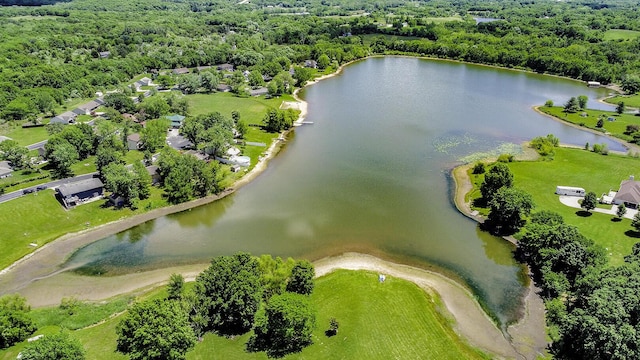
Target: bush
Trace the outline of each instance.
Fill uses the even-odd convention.
[[[546,101],[544,106],[547,107],[552,107],[554,106],[554,102],[552,100],[548,100]]]
[[[476,174],[481,174],[485,173],[486,169],[485,168],[485,164],[481,162],[479,162],[475,164],[472,170],[472,173],[478,175]]]
[[[514,160],[514,155],[512,154],[501,154],[496,161],[506,163],[515,161]]]

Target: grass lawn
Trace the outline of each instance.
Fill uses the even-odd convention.
[[[412,283],[402,280],[388,277],[384,283],[379,283],[377,274],[372,272],[339,270],[316,280],[315,290],[311,298],[318,311],[316,328],[313,335],[314,343],[300,353],[289,355],[287,359],[438,359],[488,359],[488,356],[471,347],[452,330],[450,322],[441,312],[444,307],[437,296],[430,295]],[[87,359],[127,359],[123,355],[116,353],[116,327],[124,315],[119,315],[99,325],[71,332],[73,336],[79,338],[87,351]],[[202,342],[187,354],[187,359],[268,359],[265,353],[245,353],[245,346],[250,334],[235,337],[230,339],[207,334]],[[332,317],[336,318],[340,325],[338,335],[328,338],[324,333]],[[9,349],[0,351],[0,359],[14,359],[26,341]],[[41,331],[56,333],[58,326],[48,326]],[[57,307],[41,311],[50,314],[58,313]],[[161,292],[153,291],[153,298]]]
[[[478,351],[470,347],[455,334],[448,321],[440,312],[443,307],[438,298],[427,294],[414,284],[406,281],[387,277],[385,283],[378,283],[378,275],[370,272],[340,270],[317,280],[312,299],[318,310],[317,325],[313,335],[314,343],[300,353],[287,356],[287,359],[472,359],[488,358]],[[268,359],[264,353],[245,353],[244,348],[250,334],[228,339],[209,334],[188,354],[187,359]],[[329,338],[324,334],[332,317],[336,318],[340,325],[338,335]]]
[[[605,32],[603,38],[605,41],[616,40],[632,40],[640,37],[640,31],[627,30],[621,29],[610,29]]]
[[[560,203],[555,192],[555,187],[559,185],[581,187],[588,191],[594,191],[598,196],[612,189],[618,189],[620,182],[627,179],[640,167],[640,159],[621,155],[611,155],[605,156],[579,149],[557,148],[553,161],[516,162],[508,164],[514,175],[515,186],[531,194],[536,205],[534,211],[549,210],[556,212],[562,215],[567,223],[577,226],[584,235],[606,248],[610,263],[614,265],[622,263],[624,256],[630,253],[633,245],[640,240],[632,230],[630,219],[624,219],[619,222],[613,221],[613,216],[597,213],[593,213],[588,217],[580,216],[580,209],[571,208]]]
[[[162,190],[152,186],[151,197],[140,202],[140,208],[135,211],[128,209],[115,210],[110,207],[103,207],[105,200],[97,201],[81,205],[71,210],[65,210],[55,198],[52,190],[45,190],[37,193],[31,194],[0,204],[0,228],[4,229],[0,244],[0,268],[4,268],[35,249],[28,244],[35,243],[41,246],[67,233],[82,230],[89,226],[96,226],[156,208],[168,205],[162,197]],[[17,223],[15,219],[21,219]]]
[[[223,93],[201,94],[186,95],[189,102],[189,107],[191,115],[198,115],[213,112],[219,112],[226,117],[231,118],[231,111],[238,111],[243,121],[248,124],[261,124],[264,116],[269,108],[279,108],[283,101],[295,101],[290,95],[286,95],[276,98],[266,99],[263,97],[254,97],[242,98],[228,92]]]
[[[36,127],[24,128],[23,129],[21,125],[25,122],[13,122],[4,124],[0,128],[0,134],[8,137],[18,142],[22,146],[26,146],[48,139],[49,135],[47,132],[46,127]]]
[[[563,107],[553,106],[555,107],[548,107],[542,106],[537,109],[545,113],[556,117],[564,121],[577,125],[600,131],[602,130],[596,127],[599,115],[604,115],[604,124],[602,129],[612,135],[627,141],[633,139],[628,135],[624,134],[627,125],[640,125],[640,117],[635,116],[632,114],[626,114],[619,115],[615,112],[589,109],[575,113],[567,113],[563,112]],[[608,117],[613,117],[615,121],[608,121]],[[581,116],[582,113],[587,113],[586,117]]]
[[[636,108],[640,108],[640,94],[636,94],[632,95],[620,95],[610,98],[605,99],[605,102],[610,103],[616,105],[620,102],[624,102],[625,106],[627,107]]]

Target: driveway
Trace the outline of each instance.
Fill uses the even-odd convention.
[[[583,199],[582,197],[571,196],[567,196],[561,195],[559,198],[560,202],[565,205],[574,208],[581,209],[579,201]],[[617,209],[618,205],[612,205],[610,209],[596,208],[591,211],[607,214],[614,216],[616,216]],[[639,210],[627,208],[627,211],[623,218],[633,219],[636,214]]]

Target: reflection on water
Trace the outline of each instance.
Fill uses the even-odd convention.
[[[101,240],[78,251],[65,266],[78,267],[85,273],[115,274],[188,263],[206,263],[213,256],[241,251],[278,256],[317,258],[349,251],[359,251],[427,268],[437,268],[465,282],[494,317],[504,325],[518,317],[526,278],[523,268],[510,257],[513,246],[503,240],[478,231],[477,224],[459,213],[452,204],[452,183],[447,174],[452,165],[472,154],[516,149],[516,145],[533,137],[553,133],[563,142],[578,144],[608,142],[611,150],[620,146],[600,136],[568,127],[532,111],[531,107],[550,99],[560,104],[569,97],[584,94],[593,99],[605,94],[599,89],[590,89],[579,83],[551,77],[455,63],[403,58],[373,58],[349,66],[341,75],[305,89],[302,94],[309,103],[308,120],[315,124],[297,128],[285,151],[272,161],[264,174],[233,195],[215,203],[162,218],[138,228]]]

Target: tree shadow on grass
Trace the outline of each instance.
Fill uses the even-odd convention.
[[[611,222],[621,222],[622,220],[621,218],[615,217],[613,218],[611,218]]]
[[[575,212],[576,215],[582,217],[588,217],[592,216],[592,213],[588,211],[582,210],[580,210]]]
[[[640,238],[640,232],[633,230],[627,230],[625,233],[626,236],[633,238]]]

